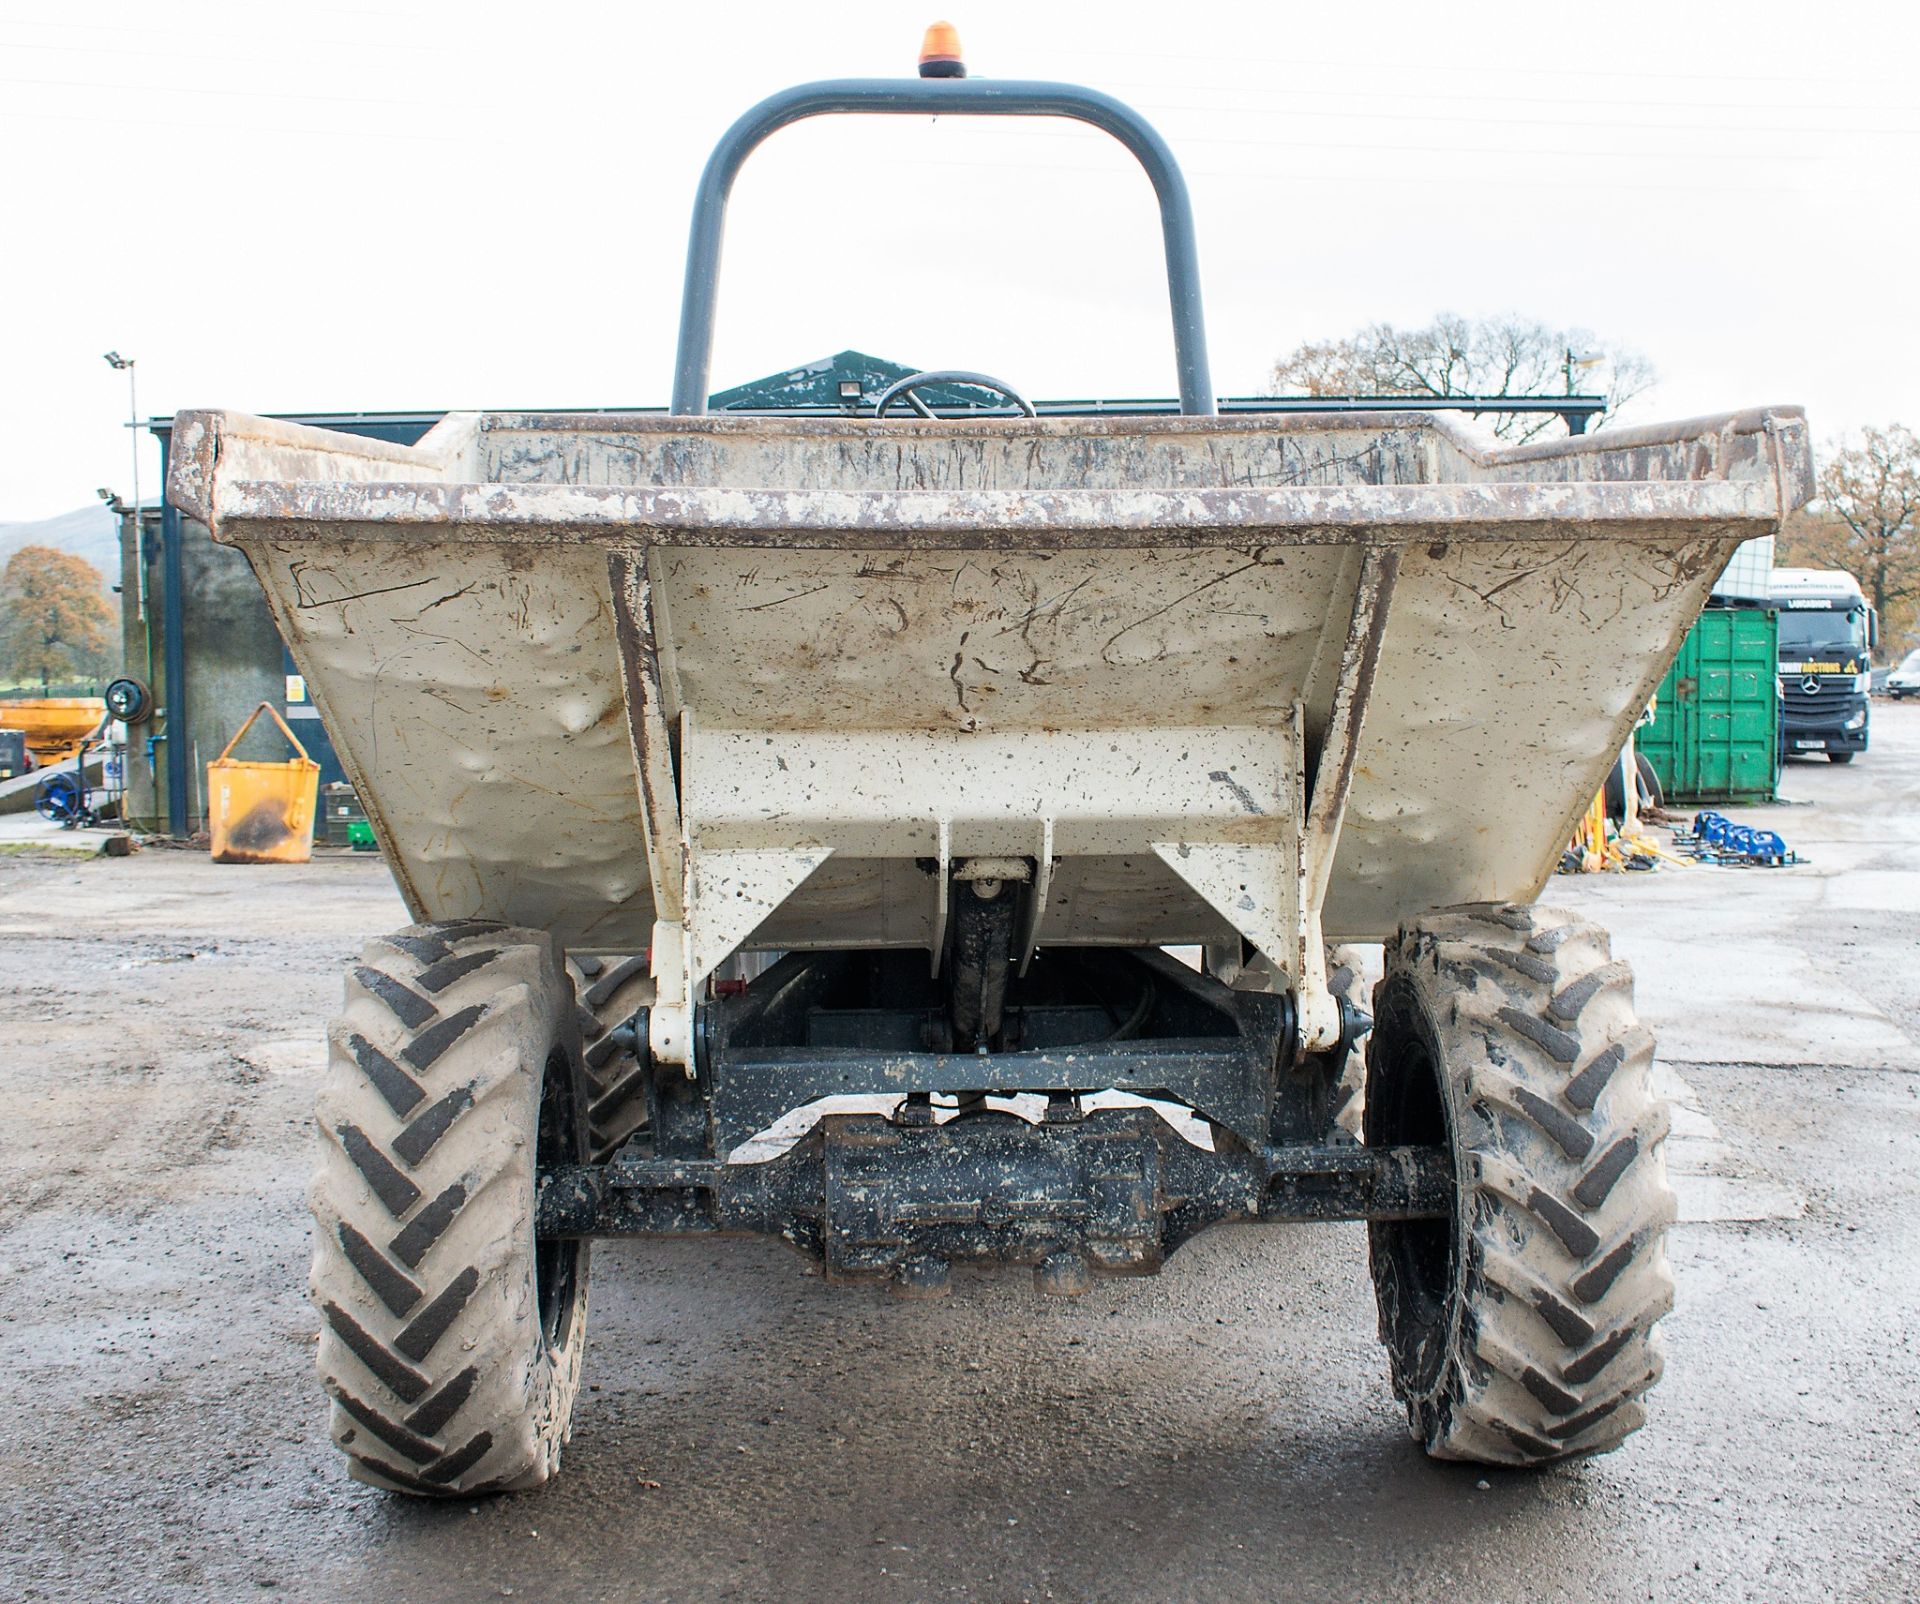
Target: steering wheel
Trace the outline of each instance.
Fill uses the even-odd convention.
[[[964,384],[993,391],[1005,397],[1025,416],[1031,418],[1037,415],[1032,403],[1006,383],[981,373],[964,370],[931,370],[912,374],[891,384],[876,401],[874,418],[882,418],[894,401],[903,398],[922,418],[933,419],[936,415],[915,393],[920,387],[935,383]]]

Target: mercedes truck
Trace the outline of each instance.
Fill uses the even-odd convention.
[[[1877,619],[1854,577],[1840,570],[1775,569],[1769,596],[1779,615],[1778,652],[1782,756],[1824,752],[1832,763],[1846,764],[1869,745],[1870,652],[1877,643]]]

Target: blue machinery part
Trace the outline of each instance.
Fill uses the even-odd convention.
[[[79,775],[61,770],[42,780],[36,790],[35,807],[40,816],[65,828],[74,828],[86,821],[88,813],[84,783]]]
[[[1760,864],[1783,865],[1797,861],[1779,834],[1737,824],[1716,812],[1704,811],[1694,816],[1693,834],[1698,844],[1719,854]]]

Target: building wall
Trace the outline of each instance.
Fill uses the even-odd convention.
[[[122,616],[123,659],[120,672],[147,682],[158,702],[165,701],[160,677],[161,649],[158,610],[160,515],[158,507],[146,510],[145,522],[147,527],[146,570],[148,616],[143,619],[140,583],[140,550],[135,539],[135,510],[127,508],[121,511],[119,588]],[[164,813],[164,788],[160,807],[155,804],[154,767],[146,739],[162,722],[157,719],[129,731],[124,814],[129,820],[153,828]]]
[[[284,710],[283,648],[260,586],[239,551],[216,545],[204,525],[183,517],[180,522],[184,579],[185,729],[173,719],[174,698],[164,676],[165,644],[160,519],[156,508],[149,516],[147,546],[148,604],[145,627],[140,621],[132,516],[122,519],[122,602],[125,672],[151,682],[159,712],[148,725],[131,733],[128,760],[128,814],[137,822],[168,830],[165,767],[171,745],[178,741],[189,764],[188,829],[205,827],[206,767],[263,699]],[[234,756],[277,762],[291,755],[277,728],[265,717],[256,723]]]

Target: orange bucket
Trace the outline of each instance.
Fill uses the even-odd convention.
[[[300,863],[310,861],[316,815],[320,764],[313,762],[284,719],[268,702],[262,702],[247,718],[218,759],[208,765],[209,826],[213,861],[224,863]],[[280,763],[234,760],[229,756],[262,711],[271,717],[299,756]]]

